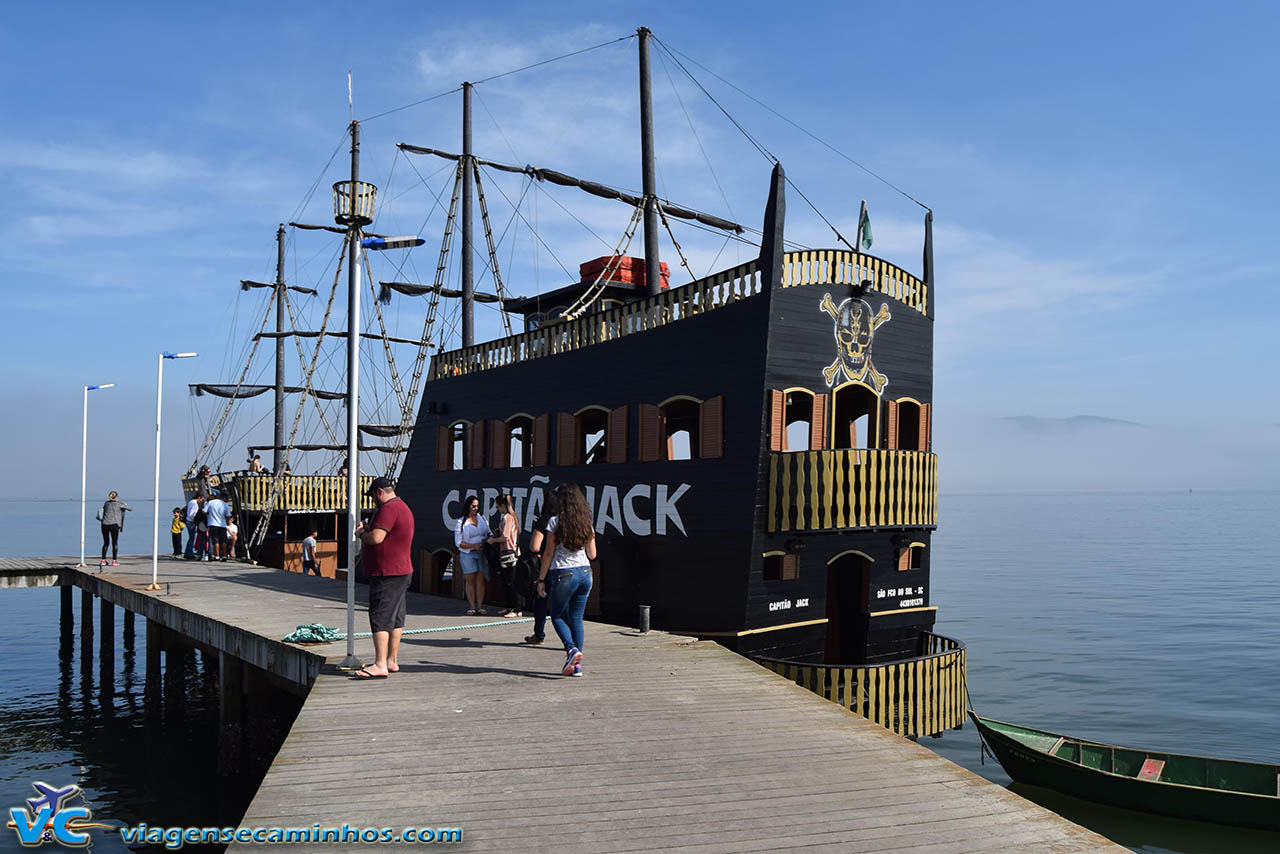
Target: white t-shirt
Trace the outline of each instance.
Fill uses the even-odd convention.
[[[486,520],[482,516],[478,516],[476,525],[469,523],[465,517],[458,520],[455,526],[455,546],[459,546],[463,543],[474,544],[480,544],[493,535]]]
[[[189,500],[185,509],[185,521],[193,523],[195,522],[195,518],[200,508],[199,502],[194,498]]]
[[[311,561],[315,559],[315,550],[317,542],[313,537],[309,536],[302,541],[302,556],[304,561]]]
[[[575,551],[571,551],[565,548],[557,538],[555,551],[550,569],[552,571],[586,566],[590,567],[590,562],[585,552],[585,548]],[[558,516],[554,516],[546,523],[546,532],[550,534],[555,531],[558,525]]]
[[[226,528],[229,537],[234,536],[238,534],[238,526],[232,521],[228,520]]]

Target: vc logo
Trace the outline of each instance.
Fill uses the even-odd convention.
[[[14,828],[23,846],[38,846],[50,841],[71,847],[83,847],[89,845],[90,837],[85,830],[90,827],[109,827],[109,825],[91,824],[92,812],[84,806],[70,807],[66,805],[69,800],[82,794],[80,787],[74,785],[58,788],[39,781],[33,784],[39,796],[26,801],[28,808],[16,807],[11,808],[8,826]]]

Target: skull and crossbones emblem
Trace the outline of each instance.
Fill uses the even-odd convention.
[[[837,345],[838,355],[836,361],[822,372],[828,388],[833,386],[838,374],[843,373],[849,381],[868,382],[878,395],[889,380],[877,371],[871,361],[872,343],[876,329],[892,318],[886,303],[882,303],[878,311],[873,315],[871,307],[865,300],[858,298],[847,298],[837,306],[828,292],[821,302],[819,308],[834,320],[834,335]]]

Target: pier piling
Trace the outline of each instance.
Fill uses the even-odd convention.
[[[73,592],[74,587],[70,584],[63,584],[60,595],[61,601],[61,623],[64,628],[72,623],[74,619]]]
[[[105,598],[100,602],[99,672],[100,689],[104,702],[104,708],[110,705],[106,700],[114,693],[115,640],[114,627],[114,605]]]
[[[93,619],[92,612],[94,595],[87,589],[81,589],[81,633],[84,638],[91,639],[93,634]]]

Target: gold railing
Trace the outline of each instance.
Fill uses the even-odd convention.
[[[767,508],[768,532],[878,527],[935,526],[937,518],[937,458],[935,454],[916,451],[877,450],[832,450],[828,451],[774,452],[769,454],[769,486]]]
[[[875,665],[840,666],[802,663],[752,656],[754,661],[833,702],[903,736],[934,735],[962,725],[965,716],[966,652],[963,642],[925,631],[925,655],[904,661]]]
[[[275,509],[283,512],[344,511],[347,505],[347,477],[332,475],[286,475]],[[267,509],[275,478],[269,475],[240,472],[232,476],[222,475],[224,482],[233,482],[238,510],[261,511]],[[372,498],[364,494],[372,482],[373,476],[362,476],[360,480],[361,510],[371,510],[375,506]]]
[[[845,250],[809,250],[785,253],[783,264],[783,288],[813,284],[858,284],[869,279],[874,289],[901,302],[928,316],[928,286],[921,280],[897,266],[877,257]]]
[[[567,352],[662,326],[725,306],[760,293],[761,284],[756,261],[751,261],[707,278],[612,309],[567,321],[552,320],[535,330],[436,355],[431,360],[430,379],[473,373],[535,358]]]

